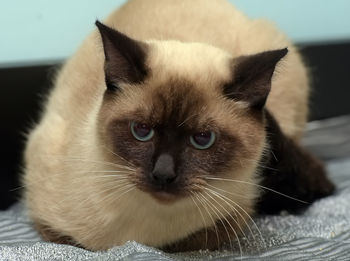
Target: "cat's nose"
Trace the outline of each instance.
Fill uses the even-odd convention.
[[[170,184],[174,182],[177,176],[174,167],[174,161],[172,156],[168,154],[161,154],[156,161],[153,170],[151,174],[152,180],[156,185],[166,185]]]

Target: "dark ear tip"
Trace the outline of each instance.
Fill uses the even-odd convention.
[[[99,31],[102,37],[109,37],[109,35],[110,35],[116,32],[117,31],[108,26],[98,20],[96,20],[95,24]]]
[[[270,57],[271,61],[272,63],[272,60],[275,66],[282,58],[286,56],[288,52],[288,48],[287,47],[282,49],[277,49],[270,51],[265,52],[265,54],[266,54]]]
[[[112,30],[114,30],[103,23],[101,23],[98,19],[97,21],[96,19],[95,24],[100,32],[107,32]]]
[[[100,31],[101,28],[106,27],[105,25],[98,20],[97,21],[96,19],[95,24],[98,28]]]
[[[288,47],[278,50],[280,54],[280,58],[282,58],[287,54],[289,50],[288,51]]]

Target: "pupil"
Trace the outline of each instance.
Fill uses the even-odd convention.
[[[149,126],[145,124],[140,123],[136,125],[135,124],[134,130],[136,134],[140,137],[144,137],[148,135],[150,132],[150,128]]]
[[[211,137],[211,133],[209,132],[203,132],[199,133],[195,135],[193,136],[195,137],[193,137],[197,144],[202,145],[202,146],[208,144],[210,140]]]

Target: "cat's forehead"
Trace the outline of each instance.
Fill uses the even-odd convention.
[[[184,79],[173,78],[161,83],[149,83],[151,86],[145,86],[144,98],[144,103],[148,104],[147,108],[144,112],[145,116],[154,124],[166,126],[178,126],[176,127],[187,126],[189,122],[194,127],[198,125],[203,127],[204,123],[209,123],[211,117],[208,112],[211,106],[207,93],[205,93],[194,83]]]
[[[197,83],[198,86],[217,85],[218,82],[224,82],[230,80],[232,76],[232,66],[231,68],[232,57],[227,53],[222,50],[206,44],[200,43],[184,43],[176,41],[154,41],[149,43],[149,48],[147,56],[147,64],[154,81],[167,81],[168,79],[175,78],[184,79],[190,82]]]

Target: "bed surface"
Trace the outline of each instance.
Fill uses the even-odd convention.
[[[93,252],[70,246],[43,242],[31,226],[23,205],[19,202],[6,211],[0,212],[0,260],[196,260],[200,259],[223,260],[350,260],[350,116],[344,116],[336,118],[309,123],[303,144],[321,158],[325,160],[330,178],[335,182],[337,189],[335,194],[314,203],[302,215],[293,215],[288,213],[272,216],[260,216],[255,219],[257,226],[261,232],[262,238],[253,225],[251,233],[247,233],[246,237],[240,239],[242,249],[241,254],[238,248],[234,251],[214,252],[205,251],[172,255],[164,253],[156,249],[150,248],[134,242],[129,242],[122,246],[114,248],[104,252]]]

